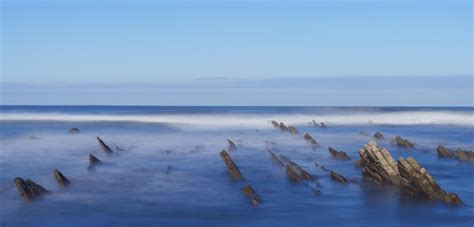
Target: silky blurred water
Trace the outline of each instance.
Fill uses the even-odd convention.
[[[391,108],[253,107],[160,107],[64,106],[37,107],[33,106],[2,106],[0,112],[0,226],[183,226],[192,225],[215,226],[439,226],[472,226],[474,222],[474,164],[436,158],[436,146],[441,145],[451,148],[472,149],[474,145],[473,108]],[[352,162],[358,158],[358,150],[371,139],[358,134],[362,130],[372,135],[378,130],[388,139],[378,144],[387,148],[395,158],[412,156],[427,169],[443,189],[457,193],[467,205],[462,207],[451,207],[440,203],[401,198],[397,190],[388,186],[376,186],[363,181],[360,169]],[[266,149],[265,141],[274,141],[276,151],[287,156],[316,177],[320,185],[321,195],[317,196],[308,186],[289,182],[283,169],[274,164]],[[23,202],[12,181],[16,176],[30,179],[46,187],[51,193],[33,202]],[[226,138],[231,138],[239,148],[230,154],[246,179],[243,183],[231,181],[224,164],[218,155],[219,151],[227,147]],[[284,121],[297,127],[301,133],[308,132],[322,145],[314,151],[301,137],[274,129],[269,120]],[[331,180],[328,174],[315,166],[315,161],[350,178],[354,183],[343,185]],[[262,199],[263,204],[255,208],[241,192],[241,186],[246,183],[251,184]],[[418,149],[407,151],[391,147],[389,141],[397,135],[415,142]],[[67,189],[59,189],[52,176],[52,168],[57,168],[73,183]],[[353,161],[334,160],[327,150],[328,146],[346,151]],[[95,139],[98,135],[117,153],[111,156],[104,155]],[[105,163],[92,171],[87,171],[89,152]],[[327,129],[317,128],[307,123],[313,119],[328,125]],[[81,129],[80,134],[69,135],[68,130],[74,127]],[[127,150],[118,152],[116,145]]]

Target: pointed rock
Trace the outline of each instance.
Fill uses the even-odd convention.
[[[376,183],[381,184],[385,182],[389,182],[395,185],[399,185],[399,174],[398,170],[397,163],[392,157],[388,150],[384,148],[379,147],[374,141],[370,141],[369,143],[359,150],[360,160],[360,164],[363,173],[365,177],[367,177]]]
[[[113,152],[111,148],[106,144],[105,143],[100,137],[96,137],[97,140],[103,152],[109,155],[112,154],[113,154]]]
[[[31,201],[36,199],[42,195],[47,193],[49,192],[45,188],[38,184],[28,179],[25,180],[17,176],[14,180],[16,186],[22,198],[27,201]]]
[[[287,175],[292,181],[299,182],[303,180],[307,180],[311,181],[314,180],[314,177],[309,173],[301,167],[295,163],[294,162],[290,162],[290,163],[286,165],[286,171]]]
[[[289,130],[287,126],[282,122],[280,122],[280,129],[283,131],[288,131]]]
[[[349,182],[345,177],[331,170],[330,173],[330,175],[332,179],[345,184],[348,184]]]
[[[59,170],[55,169],[53,171],[53,175],[55,179],[55,180],[59,186],[63,187],[67,187],[70,183],[70,182]]]
[[[259,205],[261,204],[261,200],[259,196],[258,196],[253,188],[248,184],[242,187],[242,191],[250,200],[253,205]]]
[[[71,128],[68,132],[68,134],[76,134],[80,133],[80,130],[77,128]]]
[[[236,150],[237,148],[237,147],[233,141],[229,139],[227,139],[228,145],[228,150],[231,151]]]
[[[385,139],[382,133],[378,132],[376,132],[373,137],[373,139],[378,140],[384,140]]]
[[[347,154],[346,152],[342,151],[338,151],[331,147],[328,148],[328,149],[331,154],[333,157],[333,158],[341,160],[350,160],[350,159]]]
[[[407,149],[414,148],[415,146],[414,144],[407,140],[400,137],[401,136],[396,136],[394,140],[392,141],[391,142],[392,146],[397,146],[395,147]]]
[[[319,146],[318,142],[308,133],[305,133],[303,136],[304,140],[305,140],[315,146]]]
[[[229,173],[231,175],[232,179],[237,181],[244,180],[244,179],[238,168],[231,158],[227,151],[223,150],[219,153],[220,156],[226,165]]]
[[[321,128],[327,128],[327,124],[326,126],[322,121],[321,123]]]
[[[102,165],[102,161],[101,161],[93,155],[91,154],[89,154],[89,164],[88,169],[92,169],[93,168],[97,165]]]
[[[280,124],[279,123],[275,121],[271,121],[272,124],[274,128],[281,129],[280,126]]]
[[[437,152],[438,158],[452,158],[454,154],[454,153],[450,151],[450,150],[443,146],[438,146],[437,148]]]

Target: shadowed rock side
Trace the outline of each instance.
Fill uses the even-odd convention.
[[[384,182],[389,182],[395,185],[399,185],[399,174],[397,165],[396,161],[392,158],[391,154],[384,148],[379,147],[374,141],[370,141],[369,143],[359,150],[360,160],[360,166],[362,169],[363,175],[378,184],[382,184]]]
[[[244,193],[250,200],[253,205],[259,205],[261,204],[261,200],[259,196],[257,195],[255,191],[251,186],[247,184],[242,187],[242,193]]]
[[[385,139],[382,133],[378,132],[376,132],[373,137],[373,139],[378,140],[385,140]]]
[[[273,151],[269,148],[267,148],[268,153],[270,154],[273,161],[279,166],[283,167],[284,165],[284,164]]]
[[[396,136],[394,140],[391,141],[391,145],[400,148],[408,149],[411,148],[415,148],[415,144],[407,140],[400,137],[401,136]]]
[[[105,143],[100,137],[96,137],[97,140],[103,152],[109,155],[112,154],[113,154],[113,150],[107,145]]]
[[[329,151],[333,157],[334,158],[340,160],[350,160],[350,159],[347,154],[346,152],[342,151],[338,151],[331,147],[328,148]]]
[[[280,124],[279,123],[275,121],[271,121],[272,124],[274,128],[281,129],[280,126]]]
[[[280,129],[283,131],[288,131],[289,130],[287,126],[282,122],[280,122]]]
[[[299,133],[296,127],[292,126],[289,126],[288,129],[291,134],[298,134]]]
[[[350,183],[349,182],[345,177],[331,170],[330,173],[331,178],[336,181],[346,184]]]
[[[80,133],[80,130],[77,128],[71,128],[68,132],[68,134],[76,134]]]
[[[70,183],[70,182],[59,170],[55,169],[53,171],[53,175],[55,180],[59,186],[63,187],[67,187]]]
[[[305,133],[303,136],[304,140],[305,140],[310,143],[314,146],[319,146],[318,142],[308,133]]]
[[[24,180],[20,177],[16,177],[14,180],[17,188],[22,198],[27,201],[31,201],[39,197],[44,194],[48,193],[49,192],[45,188],[38,184],[28,179]]]
[[[233,141],[229,139],[227,139],[228,146],[228,150],[231,151],[236,150],[237,148],[237,147]]]
[[[413,196],[433,200],[439,200],[451,204],[461,204],[462,202],[458,196],[454,193],[447,193],[443,190],[439,186],[428,172],[418,164],[416,160],[411,157],[406,158],[408,159],[400,158],[398,162],[398,167],[401,179],[400,183],[403,192]]]
[[[221,155],[220,156],[226,165],[229,173],[231,176],[233,180],[238,180],[236,181],[244,180],[244,179],[238,168],[229,155],[226,150],[222,150],[219,155]]]
[[[474,163],[474,152],[466,150],[458,149],[455,151],[454,152],[448,149],[443,146],[438,146],[437,149],[438,158],[453,158],[453,157],[459,160],[459,161],[463,161],[467,162]]]
[[[91,169],[98,165],[102,165],[102,161],[101,161],[93,155],[91,154],[89,154],[89,164],[88,169]]]

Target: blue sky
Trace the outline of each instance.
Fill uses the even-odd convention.
[[[425,76],[454,77],[463,78],[468,86],[461,97],[455,92],[444,94],[451,98],[437,102],[436,90],[430,90],[410,98],[404,91],[391,98],[399,103],[410,105],[472,105],[472,28],[472,1],[455,0],[437,1],[381,1],[145,1],[72,1],[22,1],[2,0],[1,61],[2,104],[86,104],[93,101],[65,95],[49,95],[39,92],[29,96],[16,97],[21,89],[30,86],[71,86],[88,87],[83,84],[101,84],[104,93],[100,104],[136,104],[150,97],[137,97],[122,102],[113,95],[105,92],[111,85],[119,83],[138,84],[175,85],[188,92],[190,84],[199,88],[210,81],[237,80],[243,86],[228,97],[240,96],[240,103],[254,104],[248,92],[252,84],[262,80],[298,79],[306,81],[299,84],[309,90],[314,78],[327,78],[343,84],[346,77],[355,77],[369,85],[373,77],[387,78]],[[225,100],[216,101],[215,97],[219,92],[209,88],[201,98],[188,104],[208,105],[225,104]],[[187,96],[167,99],[166,104],[184,104],[195,97]],[[325,102],[315,101],[314,105],[330,103],[332,98],[342,91],[337,89],[324,93],[330,100]],[[289,94],[288,103],[302,98],[302,94]],[[266,97],[266,103],[278,105],[279,100]],[[160,97],[166,93],[154,92],[152,97]],[[348,101],[346,105],[365,103],[358,101]],[[341,103],[340,97],[334,97],[334,103]],[[160,105],[165,101],[145,102]],[[261,96],[273,96],[270,92]],[[417,89],[425,89],[421,84]]]

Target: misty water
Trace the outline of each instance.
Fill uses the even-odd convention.
[[[474,222],[474,165],[451,159],[437,159],[436,149],[437,145],[472,150],[474,145],[474,108],[348,108],[258,107],[124,107],[84,106],[68,107],[2,106],[0,122],[0,226],[112,226],[135,225],[177,226],[192,225],[215,226],[461,226],[472,226]],[[433,177],[444,190],[457,193],[466,205],[454,207],[439,203],[401,197],[397,189],[389,186],[377,186],[363,180],[361,171],[353,162],[359,158],[358,152],[371,138],[358,134],[362,130],[371,135],[380,130],[387,139],[377,143],[388,149],[394,158],[413,156]],[[266,141],[273,141],[276,152],[285,155],[315,176],[320,185],[309,185],[320,190],[322,195],[317,195],[307,185],[294,183],[288,179],[283,168],[275,165],[267,151]],[[15,177],[29,178],[52,192],[30,203],[22,200],[13,181]],[[223,149],[227,149],[227,137],[238,145],[230,154],[245,178],[244,182],[233,182],[218,154]],[[282,132],[272,127],[270,120],[281,121],[296,126],[301,133],[308,132],[322,145],[315,150],[298,135]],[[253,206],[241,192],[243,184],[251,184],[262,199],[261,206]],[[407,151],[390,145],[390,140],[398,135],[416,143],[417,149]],[[315,166],[316,162],[347,177],[353,182],[346,185],[331,180],[328,174]],[[54,168],[59,169],[73,184],[63,189],[57,186],[51,173]],[[334,160],[328,151],[329,146],[347,152],[352,161]],[[110,156],[104,154],[97,143],[96,136],[100,136],[116,153]],[[90,152],[105,163],[91,171],[87,169]],[[327,123],[328,128],[319,128],[309,124],[311,120]],[[68,134],[68,129],[78,127],[81,133],[72,135]]]

